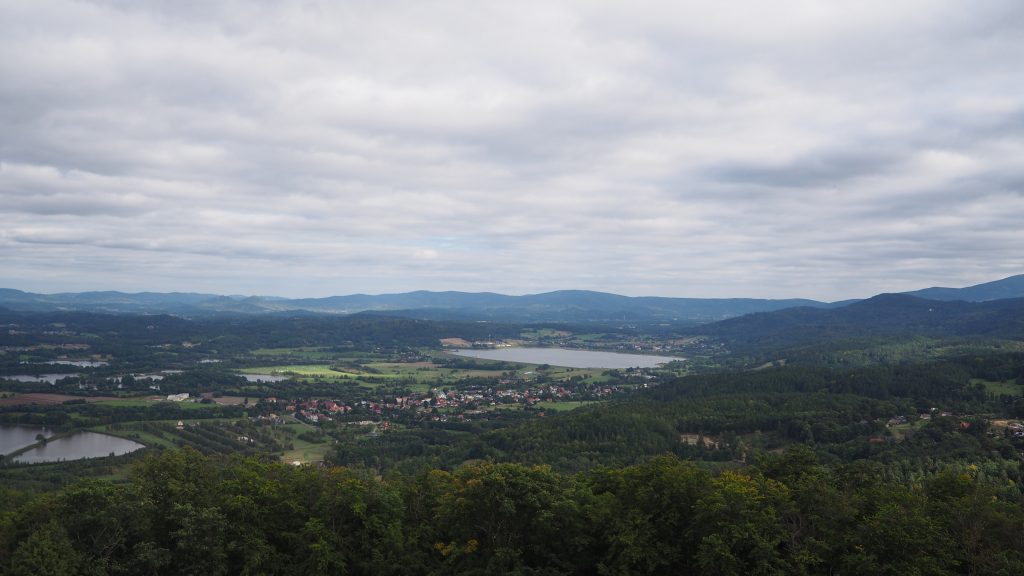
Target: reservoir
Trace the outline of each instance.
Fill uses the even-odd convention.
[[[143,445],[131,440],[94,432],[82,431],[48,442],[45,446],[40,446],[21,454],[14,458],[15,463],[38,463],[87,458],[103,457],[111,455],[122,455],[144,447]]]
[[[45,363],[52,365],[65,365],[86,368],[100,367],[107,366],[109,362],[101,361],[71,360],[52,360]]]
[[[509,347],[494,349],[478,349],[456,350],[453,354],[464,357],[533,364],[548,364],[554,366],[577,368],[590,368],[623,369],[632,367],[651,368],[670,362],[684,360],[683,358],[662,356],[618,353],[555,348],[530,348]]]
[[[63,373],[61,374],[20,375],[16,375],[0,376],[0,379],[6,379],[26,383],[41,383],[45,382],[51,384],[55,384],[58,380],[69,377],[77,377],[81,374]]]
[[[42,434],[45,438],[50,436],[54,433],[46,428],[34,426],[3,424],[0,427],[0,454],[5,455],[21,448],[35,443],[37,435]]]

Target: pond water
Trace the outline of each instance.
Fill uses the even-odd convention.
[[[547,348],[507,347],[509,348],[455,350],[454,355],[483,359],[547,365],[576,368],[591,368],[622,369],[632,367],[651,368],[668,362],[682,360],[684,358],[648,355],[616,353],[555,348]]]
[[[68,365],[78,367],[86,367],[86,368],[107,366],[109,362],[101,361],[71,360],[52,360],[45,363],[52,365]]]
[[[259,374],[239,374],[242,376],[249,382],[278,382],[288,380],[290,376]]]
[[[154,381],[158,381],[164,379],[164,375],[158,374],[134,374],[130,375],[135,379],[138,380],[146,379],[150,379]]]
[[[37,434],[42,434],[46,437],[51,436],[53,432],[45,428],[34,426],[18,425],[0,424],[0,454],[6,454],[35,443]]]
[[[0,376],[0,378],[12,380],[19,382],[34,383],[40,383],[45,382],[51,384],[55,384],[57,380],[68,377],[77,377],[81,374],[68,373],[63,374],[51,374],[29,375],[12,375]]]
[[[40,446],[19,455],[13,461],[21,463],[37,463],[100,457],[125,454],[143,448],[143,445],[130,440],[94,432],[83,431],[48,442],[45,446]]]

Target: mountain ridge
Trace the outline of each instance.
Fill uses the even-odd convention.
[[[261,313],[306,312],[333,314],[351,314],[370,311],[395,313],[405,312],[415,316],[418,311],[441,316],[445,311],[484,320],[559,321],[674,321],[707,322],[754,312],[780,309],[796,306],[830,306],[830,304],[807,299],[769,299],[739,298],[717,299],[655,297],[633,297],[595,291],[565,290],[517,296],[489,292],[429,291],[374,295],[358,294],[320,298],[287,299],[261,296],[243,297],[196,293],[160,293],[87,292],[79,293],[38,294],[11,289],[0,289],[0,306],[15,310],[37,311],[70,310],[116,313],[167,313],[185,315],[228,313],[257,314]]]
[[[902,293],[932,300],[960,300],[977,302],[1024,297],[1024,274],[1019,274],[1001,279],[961,288],[933,287]]]
[[[828,309],[800,307],[747,315],[690,328],[692,334],[713,338],[726,343],[732,350],[783,350],[820,344],[831,341],[865,338],[886,338],[912,336],[939,337],[957,337],[1024,338],[1024,297],[974,302],[959,300],[931,300],[908,294],[884,293],[843,307]]]
[[[41,294],[0,287],[0,307],[28,311],[83,311],[109,313],[175,314],[185,316],[220,314],[260,314],[303,313],[348,315],[368,311],[436,319],[454,318],[496,321],[534,322],[660,322],[707,323],[753,314],[803,307],[814,309],[837,309],[866,300],[845,300],[831,303],[808,299],[696,298],[649,296],[634,297],[589,290],[561,290],[525,295],[509,295],[491,292],[433,291],[420,290],[401,293],[337,295],[319,298],[285,298],[270,296],[221,295],[197,292],[143,292],[95,291],[68,293]],[[1024,296],[1024,273],[999,280],[962,288],[936,287],[890,295],[923,298],[933,301],[990,301]]]

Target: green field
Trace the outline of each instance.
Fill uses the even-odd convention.
[[[927,424],[930,420],[914,420],[904,424],[900,424],[892,426],[889,429],[894,437],[899,440],[902,440],[906,435],[906,434],[922,427]]]
[[[281,461],[288,463],[297,461],[303,463],[312,463],[322,461],[327,453],[333,449],[333,440],[328,437],[324,443],[311,443],[296,437],[289,440],[295,448],[284,451],[281,456]],[[308,431],[315,431],[316,428],[308,424],[296,421],[283,425],[286,427],[293,429],[297,434]]]
[[[369,352],[353,351],[332,351],[330,347],[294,347],[292,348],[264,348],[254,349],[249,352],[254,356],[269,358],[277,358],[298,359],[321,362],[328,361],[367,362],[383,360],[387,357]]]
[[[573,336],[574,340],[585,342],[591,342],[605,339],[606,334],[602,333],[588,333],[586,334],[579,334]]]
[[[107,425],[101,425],[88,428],[90,430],[124,438],[136,441],[150,447],[173,448],[177,447],[177,445],[164,438],[143,430],[110,430]]]
[[[329,364],[302,364],[300,365],[288,365],[268,366],[244,368],[239,371],[248,374],[293,375],[302,378],[332,378],[337,379],[357,377],[362,374],[355,372],[333,370]]]
[[[263,348],[252,350],[251,353],[255,356],[284,357],[299,357],[314,360],[321,360],[334,358],[336,355],[326,350],[322,347],[297,347],[295,348]]]
[[[493,370],[474,370],[445,368],[429,363],[372,362],[363,365],[366,369],[361,371],[349,370],[333,370],[329,364],[313,364],[266,366],[243,368],[240,372],[249,374],[291,375],[304,379],[347,379],[360,380],[361,384],[372,387],[380,383],[365,382],[366,379],[378,379],[397,380],[401,379],[414,380],[421,383],[443,380],[456,380],[469,377],[492,377],[501,373]]]
[[[534,405],[537,408],[542,408],[546,410],[561,411],[569,411],[584,406],[602,402],[592,400],[590,401],[543,401],[539,402]]]
[[[304,463],[320,462],[333,447],[333,440],[329,437],[322,443],[311,442],[298,438],[298,434],[318,430],[314,426],[294,420],[289,421],[274,428],[276,440],[292,444],[293,448],[282,452],[280,458],[284,462],[290,463],[296,461]],[[154,424],[174,427],[178,420],[154,420],[119,423],[120,429],[112,429],[107,425],[90,426],[89,430],[100,432],[133,440],[152,447],[169,448],[179,447],[176,441],[180,437],[171,429],[164,436],[140,429],[142,424]],[[220,419],[200,419],[204,426],[231,425],[238,419]],[[183,420],[187,425],[197,420],[187,418]],[[287,429],[295,434],[284,433]]]
[[[1002,382],[977,379],[971,379],[972,384],[980,383],[984,385],[988,393],[998,395],[1021,396],[1024,388],[1014,380],[1000,381]]]

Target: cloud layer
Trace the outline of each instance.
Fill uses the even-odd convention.
[[[1024,5],[1015,0],[967,4],[957,1],[765,2],[482,2],[460,1],[238,2],[0,0],[0,285],[45,292],[92,289],[204,291],[295,296],[453,289],[522,293],[582,287],[633,295],[847,298],[934,285],[964,285],[1024,272]]]

